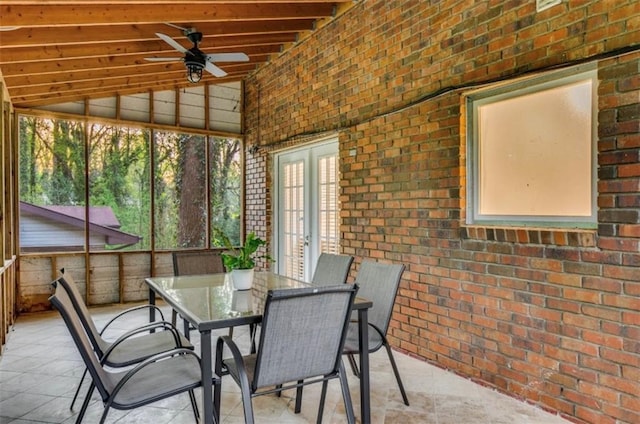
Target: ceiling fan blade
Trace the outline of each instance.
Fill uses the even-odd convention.
[[[156,33],[156,35],[179,52],[187,54],[192,54],[189,50],[184,47],[170,37],[164,34],[160,33]]]
[[[210,62],[207,61],[205,65],[205,70],[206,70],[213,75],[217,77],[223,77],[227,75],[227,73],[223,70]]]
[[[145,60],[155,62],[160,62],[177,61],[181,61],[184,59],[181,57],[174,57],[164,58],[148,57],[150,58],[145,58]]]
[[[215,53],[206,55],[207,60],[211,62],[244,62],[249,61],[249,57],[244,53]]]

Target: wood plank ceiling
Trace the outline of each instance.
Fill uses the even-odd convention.
[[[144,58],[179,57],[184,56],[154,34],[162,32],[189,50],[192,45],[180,28],[195,28],[204,35],[199,47],[205,54],[229,52],[243,52],[249,56],[249,62],[228,63],[216,62],[228,75],[217,78],[205,71],[199,85],[241,80],[269,60],[352,6],[355,0],[292,0],[40,0],[1,0],[0,5],[0,72],[15,107],[30,108],[51,104],[143,92],[175,89],[194,85],[186,80],[185,64],[181,61],[169,62],[150,62]]]

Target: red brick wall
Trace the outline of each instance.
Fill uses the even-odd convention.
[[[570,1],[536,14],[534,1],[453,1],[369,0],[360,2],[258,71],[246,84],[246,112],[247,146],[260,145],[258,153],[247,157],[247,227],[271,233],[270,150],[294,144],[333,129],[340,135],[342,251],[356,256],[356,267],[364,258],[405,263],[406,267],[389,337],[396,348],[572,418],[576,423],[640,423],[640,52],[640,1]],[[476,227],[465,227],[465,153],[461,115],[461,95],[465,86],[519,75],[576,61],[597,59],[599,80],[598,171],[598,231]]]

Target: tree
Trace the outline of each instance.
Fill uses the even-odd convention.
[[[178,224],[178,247],[204,247],[206,238],[206,220],[207,214],[206,197],[205,148],[203,136],[189,135],[183,135],[180,139],[178,146],[179,156],[179,165],[176,185],[179,217]]]

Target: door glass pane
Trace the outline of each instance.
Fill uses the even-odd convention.
[[[318,180],[319,191],[318,196],[319,214],[318,231],[319,253],[326,253],[339,254],[339,248],[338,206],[337,208],[338,198],[337,171],[337,157],[336,155],[321,157],[318,161]]]
[[[284,227],[282,232],[283,234],[284,252],[282,260],[284,261],[284,274],[290,277],[300,279],[304,279],[304,161],[297,161],[283,165],[283,191],[282,193],[284,206],[282,210]]]

